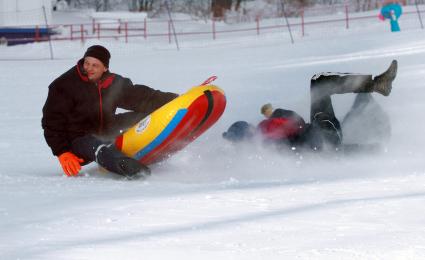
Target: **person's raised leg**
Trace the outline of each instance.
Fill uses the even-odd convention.
[[[311,80],[311,101],[313,105],[316,102],[320,102],[322,98],[335,94],[354,93],[365,93],[376,92],[385,96],[389,95],[392,89],[392,83],[396,76],[397,72],[397,61],[393,60],[387,70],[381,74],[372,78],[372,75],[368,75],[344,73],[322,73],[314,75]]]
[[[358,93],[351,108],[342,121],[342,127],[344,134],[345,143],[358,144],[358,145],[371,144],[378,146],[383,145],[388,142],[391,136],[391,124],[389,116],[381,106],[374,98],[371,93]]]
[[[352,93],[364,93],[377,92],[383,95],[387,96],[391,93],[392,83],[396,76],[397,70],[397,61],[394,60],[386,71],[372,79],[372,75],[368,75],[340,73],[324,73],[315,75],[311,80],[310,93],[311,91],[311,107],[310,116],[311,122],[316,129],[319,129],[324,138],[325,139],[332,144],[337,145],[342,143],[342,133],[340,124],[334,113],[331,99],[331,95],[335,94]],[[364,101],[360,96],[358,105]]]
[[[310,120],[313,129],[314,149],[322,149],[323,143],[325,142],[332,145],[334,147],[338,147],[342,142],[342,133],[339,121],[335,116],[335,115],[330,94],[329,89],[336,88],[332,85],[336,82],[331,81],[329,77],[331,77],[337,80],[340,78],[333,76],[326,76],[326,80],[318,80],[313,77],[311,83],[311,103]],[[319,92],[323,89],[324,93]]]

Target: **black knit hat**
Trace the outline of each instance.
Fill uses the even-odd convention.
[[[106,68],[109,68],[109,61],[111,56],[109,51],[104,47],[100,45],[94,45],[90,47],[89,47],[85,53],[84,55],[84,59],[86,57],[93,57],[99,60],[103,63]]]

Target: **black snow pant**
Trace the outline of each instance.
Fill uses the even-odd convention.
[[[90,135],[90,134],[76,138],[71,143],[71,151],[76,155],[84,160],[83,165],[96,161],[101,166],[111,172],[113,172],[128,178],[134,178],[139,173],[143,172],[142,176],[150,175],[150,169],[135,159],[127,156],[117,149],[113,143],[116,137],[117,136],[142,119],[146,116],[146,114],[135,112],[129,112],[116,115],[114,123],[106,132],[100,136]]]
[[[116,149],[113,144],[115,138],[124,132],[146,116],[146,113],[132,112],[128,112],[115,115],[114,124],[103,134],[99,136],[91,135],[87,135],[77,138],[73,140],[71,146],[72,152],[85,161],[85,164],[95,161],[99,161],[99,158],[96,158],[96,154],[100,151],[98,151],[99,147],[104,146],[108,146],[110,150],[118,156],[123,156],[123,154]],[[100,165],[106,168],[110,168],[103,165]]]
[[[118,150],[116,148],[113,143],[107,143],[92,135],[87,135],[85,136],[79,137],[73,140],[71,149],[73,153],[84,160],[83,164],[87,164],[94,161],[107,170],[121,175],[128,176],[132,175],[141,169],[142,165],[136,160],[132,158],[128,157]]]
[[[109,143],[98,138],[92,135],[84,135],[86,136],[79,137],[73,140],[71,144],[71,150],[74,154],[83,159],[84,159],[84,164],[87,164],[92,162],[97,161],[96,154],[97,150],[102,146],[104,145],[108,145]]]
[[[391,123],[389,115],[386,112],[381,106],[373,97],[371,93],[361,93],[357,94],[352,106],[341,122],[341,126],[344,133],[344,148],[348,144],[355,146],[372,147],[379,148],[390,140],[391,134]]]
[[[323,73],[312,76],[310,88],[311,101],[310,120],[312,127],[313,134],[311,146],[316,149],[321,149],[324,143],[330,144],[332,147],[337,148],[342,144],[343,137],[340,122],[335,116],[331,98],[332,94],[359,93],[367,93],[373,91],[373,82],[372,75],[368,75],[341,73]]]

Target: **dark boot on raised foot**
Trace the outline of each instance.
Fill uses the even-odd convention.
[[[397,73],[397,61],[393,60],[391,64],[387,70],[383,73],[373,78],[374,85],[373,90],[378,93],[383,94],[381,95],[387,96],[391,93],[392,87],[392,82],[395,78]]]
[[[96,162],[107,170],[123,176],[129,179],[135,179],[142,178],[146,177],[150,175],[150,169],[146,166],[141,163],[137,160],[130,157],[128,157],[119,151],[111,144],[109,145],[102,145],[98,147],[96,154]]]

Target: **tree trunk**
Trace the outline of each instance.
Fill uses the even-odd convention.
[[[149,6],[150,2],[154,1],[152,0],[153,1],[145,0],[139,0],[139,11],[142,11],[140,12],[144,11],[147,12],[145,11],[149,11]]]
[[[235,11],[238,11],[240,7],[240,5],[242,1],[243,0],[236,0]]]
[[[104,6],[103,10],[105,11],[109,11],[109,0],[104,0],[104,3],[103,8]]]
[[[213,15],[214,18],[223,18],[226,10],[230,10],[232,5],[232,0],[212,0],[211,4],[211,8]]]

